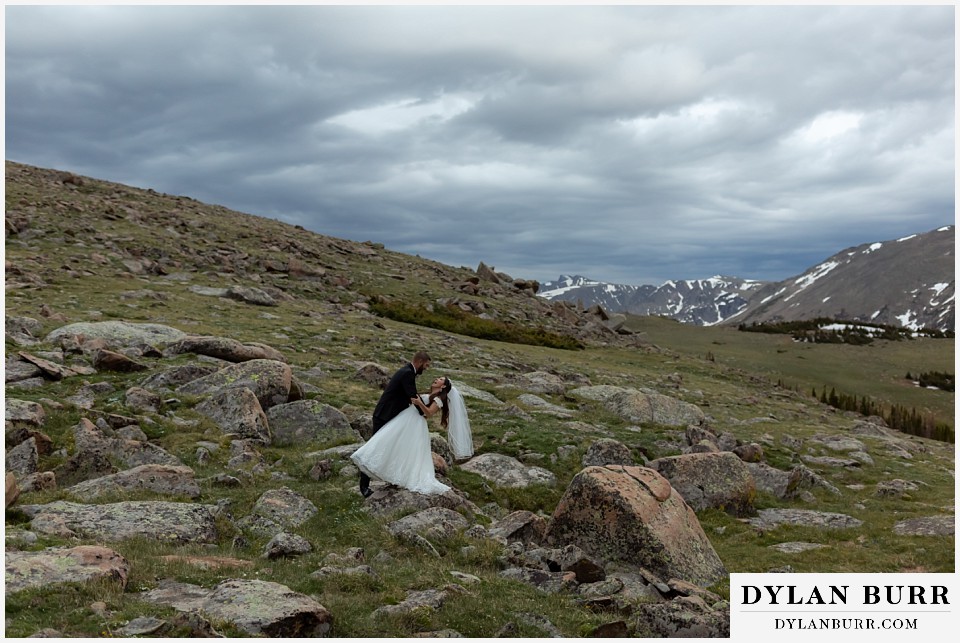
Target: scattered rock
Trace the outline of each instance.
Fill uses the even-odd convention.
[[[922,536],[954,536],[955,532],[955,518],[951,515],[922,517],[904,520],[895,524],[893,530],[896,535]]]
[[[844,514],[801,509],[786,508],[760,509],[759,516],[744,521],[760,529],[767,530],[784,525],[792,525],[831,529],[843,529],[859,527],[863,521]]]
[[[126,584],[130,568],[126,559],[113,550],[99,546],[82,545],[74,548],[51,548],[41,551],[5,551],[5,594],[15,593],[25,589],[41,587],[56,583],[83,582],[95,579],[104,578],[117,581],[122,589]]]
[[[324,606],[308,596],[295,592],[281,584],[258,580],[229,579],[210,589],[169,580],[161,582],[157,589],[139,594],[141,599],[151,603],[170,606],[182,612],[199,612],[214,620],[229,622],[242,631],[253,636],[282,637],[321,637],[329,633],[332,625],[332,615]]]
[[[512,457],[496,453],[485,453],[475,457],[461,465],[462,469],[479,475],[486,480],[500,487],[521,488],[536,484],[551,486],[556,485],[556,478],[553,473],[540,467],[532,466],[527,466]]]
[[[70,537],[75,536],[97,538],[112,542],[137,537],[186,543],[190,542],[211,543],[216,541],[217,531],[213,515],[207,506],[198,504],[155,501],[131,501],[100,505],[87,505],[61,501],[43,505],[24,505],[19,507],[31,520],[31,529],[39,533]]]

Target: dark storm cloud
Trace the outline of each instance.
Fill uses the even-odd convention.
[[[760,279],[786,279],[845,247],[929,230],[954,221],[954,23],[952,6],[806,7],[568,7],[130,6],[71,7],[7,6],[6,11],[6,158],[187,196],[290,222],[330,236],[381,242],[391,249],[474,268],[480,260],[519,277],[547,280],[567,272],[627,284],[723,275]]]

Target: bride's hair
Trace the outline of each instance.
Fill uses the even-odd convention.
[[[444,376],[444,383],[440,391],[435,394],[431,393],[428,400],[428,406],[435,398],[439,398],[442,400],[441,417],[441,425],[443,428],[447,428],[449,417],[449,405],[447,400],[448,394],[452,387],[452,382],[448,377]]]

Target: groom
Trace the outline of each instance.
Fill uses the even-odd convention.
[[[394,374],[385,388],[373,412],[372,429],[371,437],[382,427],[406,409],[411,403],[412,398],[417,398],[416,377],[431,365],[431,357],[424,351],[417,351],[412,360]],[[365,499],[374,493],[369,489],[370,477],[361,471],[359,481],[360,492]]]

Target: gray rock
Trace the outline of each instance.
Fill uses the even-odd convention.
[[[845,529],[859,527],[863,521],[844,514],[801,509],[782,508],[760,510],[759,515],[754,518],[747,519],[746,522],[758,528],[765,530],[773,529],[783,525],[792,525],[831,529]]]
[[[315,441],[326,442],[348,439],[357,440],[359,436],[344,413],[333,407],[316,400],[302,400],[294,402],[276,405],[268,410],[267,417],[275,445],[304,445]]]
[[[4,403],[5,405],[5,420],[15,426],[24,425],[39,427],[43,426],[45,419],[45,411],[40,403],[10,398],[6,398]]]
[[[468,521],[461,515],[455,511],[441,507],[432,507],[404,517],[387,525],[387,531],[396,536],[417,534],[433,540],[449,539],[461,532],[469,526]]]
[[[231,338],[208,336],[189,336],[170,347],[167,352],[171,354],[191,353],[213,357],[235,363],[249,361],[255,359],[265,359],[285,362],[286,360],[281,352],[269,346],[259,343],[243,343]]]
[[[696,453],[657,459],[648,463],[649,468],[656,470],[668,480],[673,487],[695,511],[711,508],[717,508],[736,516],[752,515],[754,511],[753,502],[756,491],[754,479],[745,463],[732,452]]]
[[[603,438],[591,444],[587,452],[582,459],[582,464],[584,467],[593,466],[604,466],[610,464],[633,466],[635,464],[632,452],[627,446],[616,440],[607,438]]]
[[[630,422],[659,424],[660,425],[685,427],[691,424],[702,424],[705,420],[705,414],[698,406],[667,396],[651,392],[644,392],[633,390],[627,390],[614,396],[608,402],[609,409],[622,418]]]
[[[150,491],[162,495],[196,498],[200,496],[200,489],[194,478],[194,470],[185,466],[178,466],[147,464],[92,480],[85,481],[68,488],[66,492],[83,501],[91,501],[105,495],[127,493],[142,490]]]
[[[268,409],[275,405],[286,403],[289,399],[292,382],[292,372],[289,365],[276,360],[257,359],[228,366],[213,373],[179,386],[176,391],[192,395],[210,395],[223,391],[247,388],[255,394],[263,409]]]
[[[328,634],[332,625],[332,617],[329,610],[312,598],[296,592],[281,584],[258,580],[231,579],[222,582],[212,589],[171,581],[163,581],[157,589],[139,594],[140,598],[151,603],[170,606],[182,612],[200,612],[211,619],[229,622],[242,631],[253,636],[282,637],[321,637]]]
[[[285,532],[280,532],[273,537],[267,544],[262,557],[269,559],[274,559],[302,555],[312,551],[312,546],[306,539],[298,535]]]
[[[462,469],[479,475],[486,480],[500,487],[515,488],[522,488],[537,484],[552,486],[556,485],[556,478],[554,474],[544,468],[533,466],[526,466],[514,458],[505,455],[494,453],[486,453],[474,457],[460,466]]]
[[[100,505],[87,505],[61,501],[43,505],[24,505],[19,507],[31,520],[31,529],[38,533],[65,536],[76,536],[96,538],[111,542],[137,537],[185,543],[190,542],[211,543],[216,541],[217,533],[214,517],[208,506],[198,504],[155,501],[131,501]]]
[[[896,535],[922,536],[954,536],[955,532],[955,517],[951,515],[934,516],[922,517],[904,520],[895,524],[893,530]]]
[[[230,435],[242,439],[253,439],[269,445],[272,439],[268,418],[254,392],[247,388],[242,387],[216,391],[195,407],[196,411],[214,421],[225,435]]]
[[[5,457],[5,470],[15,473],[18,478],[24,477],[33,474],[37,472],[38,458],[39,458],[36,438],[32,437],[27,440],[19,444],[6,452]]]
[[[41,551],[5,551],[5,591],[7,595],[31,588],[45,587],[51,584],[74,582],[85,582],[95,579],[105,578],[117,582],[121,588],[125,587],[130,569],[129,563],[118,553],[110,549],[98,546],[84,545],[72,548],[52,548]]]
[[[162,347],[180,340],[186,336],[185,332],[163,325],[146,323],[142,324],[119,321],[105,321],[101,322],[84,322],[71,324],[58,328],[47,335],[45,341],[49,343],[57,343],[60,339],[80,335],[87,339],[103,339],[107,346],[116,350],[146,344],[158,347]]]

